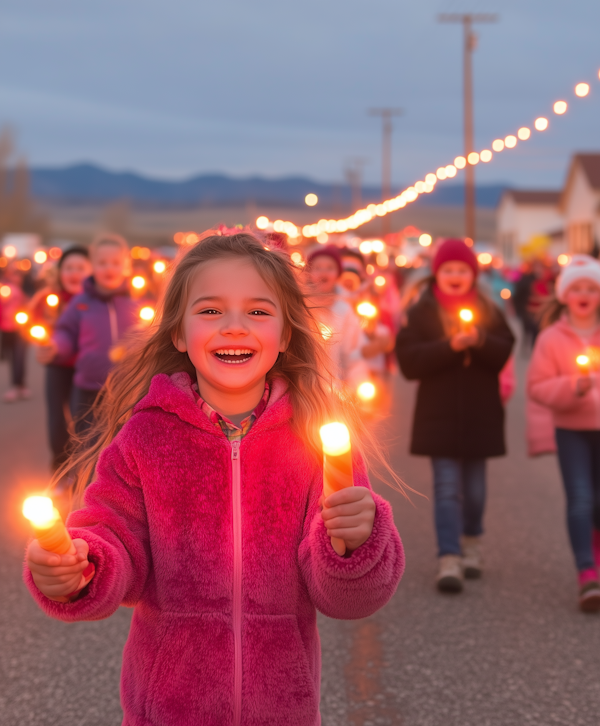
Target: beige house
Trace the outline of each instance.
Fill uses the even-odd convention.
[[[506,264],[515,264],[519,259],[519,248],[529,243],[534,237],[549,236],[552,241],[552,252],[558,254],[562,245],[564,220],[560,208],[561,192],[544,190],[522,190],[506,189],[502,196],[497,211],[497,245]]]
[[[583,252],[588,254],[600,241],[600,153],[580,153],[573,156],[569,169],[565,186],[561,197],[560,206],[561,211],[564,216],[569,253]]]

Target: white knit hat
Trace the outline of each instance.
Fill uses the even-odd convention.
[[[583,279],[590,280],[600,287],[600,262],[588,255],[582,254],[575,254],[572,258],[568,265],[563,268],[562,272],[558,275],[555,285],[555,290],[556,296],[561,303],[564,303],[564,297],[569,287],[575,282]]]

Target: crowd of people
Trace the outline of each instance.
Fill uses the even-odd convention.
[[[401,579],[405,554],[388,503],[370,489],[365,462],[375,459],[387,467],[392,485],[402,487],[371,431],[372,400],[390,401],[390,376],[397,372],[418,383],[409,453],[431,458],[438,561],[436,584],[441,592],[461,592],[465,579],[482,576],[487,459],[505,455],[505,406],[514,389],[515,332],[470,246],[457,239],[440,240],[417,276],[371,268],[357,248],[317,244],[299,265],[279,239],[234,229],[206,236],[179,255],[152,299],[157,315],[149,325],[140,323],[141,298],[131,287],[131,259],[126,241],[115,235],[102,235],[87,248],[67,248],[58,262],[55,280],[29,301],[30,320],[43,321],[48,337],[36,344],[38,360],[45,365],[49,433],[56,481],[84,499],[68,519],[76,551],[62,556],[44,551],[35,540],[28,547],[26,581],[35,600],[48,615],[67,621],[106,618],[122,603],[137,608],[124,660],[123,701],[127,723],[142,724],[150,711],[156,721],[185,723],[190,713],[240,722],[242,708],[281,724],[318,722],[319,656],[315,609],[337,618],[367,617],[388,601]],[[513,281],[515,310],[533,347],[526,392],[548,434],[548,450],[556,449],[566,494],[568,530],[578,576],[578,605],[583,612],[600,611],[600,397],[597,372],[600,368],[600,262],[577,254],[558,273],[547,266]],[[322,498],[322,449],[317,430],[326,421],[343,421],[350,430],[355,485]],[[11,321],[25,296],[10,265],[2,278],[12,291],[1,304],[3,347],[11,351],[13,386],[4,397],[9,403],[28,396],[23,375],[27,339]],[[335,554],[330,538],[345,542],[345,555]],[[242,662],[253,674],[242,686]],[[60,301],[48,310],[48,295]],[[212,673],[224,674],[217,685]]]

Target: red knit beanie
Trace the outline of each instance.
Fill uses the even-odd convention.
[[[339,271],[339,275],[341,275],[343,271],[341,258],[339,250],[335,245],[328,245],[323,247],[319,247],[314,250],[308,255],[307,260],[309,267],[313,260],[320,256],[327,256],[333,259],[337,266]]]
[[[439,247],[432,262],[432,271],[434,275],[436,274],[442,264],[452,261],[460,261],[465,263],[470,266],[475,277],[477,277],[478,271],[478,264],[476,256],[463,240],[457,239],[446,239]]]

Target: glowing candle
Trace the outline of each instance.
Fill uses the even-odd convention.
[[[582,375],[590,375],[590,358],[586,355],[580,355],[576,357],[576,362],[579,368]]]
[[[36,341],[43,342],[47,337],[47,332],[43,325],[35,325],[31,327],[29,332],[31,337]]]
[[[23,506],[23,514],[32,524],[37,539],[43,549],[59,554],[75,554],[76,551],[69,534],[58,511],[53,505],[52,501],[49,497],[39,496],[33,496],[26,499]]]
[[[29,317],[27,313],[22,311],[16,314],[15,317],[16,322],[21,325],[25,324],[28,321]]]
[[[142,289],[146,286],[146,281],[144,277],[140,276],[135,276],[134,278],[133,276],[131,283],[134,288],[138,289]]]
[[[47,296],[46,299],[47,304],[51,307],[55,307],[58,306],[59,302],[59,297],[55,294],[52,293]]]
[[[320,427],[320,435],[322,442],[324,455],[323,486],[324,497],[328,497],[335,492],[347,487],[353,486],[353,479],[350,435],[347,427],[341,423],[331,423]],[[331,537],[331,543],[336,553],[341,556],[345,554],[346,546],[342,539]]]
[[[472,322],[474,317],[473,313],[470,309],[461,309],[459,313],[459,317],[461,321],[461,328],[463,332],[467,332],[471,327]]]
[[[374,305],[367,301],[360,303],[357,307],[357,311],[360,316],[365,318],[372,319],[376,317],[378,313],[377,309]]]
[[[376,393],[376,388],[374,384],[369,381],[365,381],[358,386],[357,390],[357,394],[360,399],[364,401],[371,401],[375,397]]]
[[[149,306],[141,308],[139,315],[140,318],[145,321],[150,321],[154,318],[155,312],[153,308]]]

